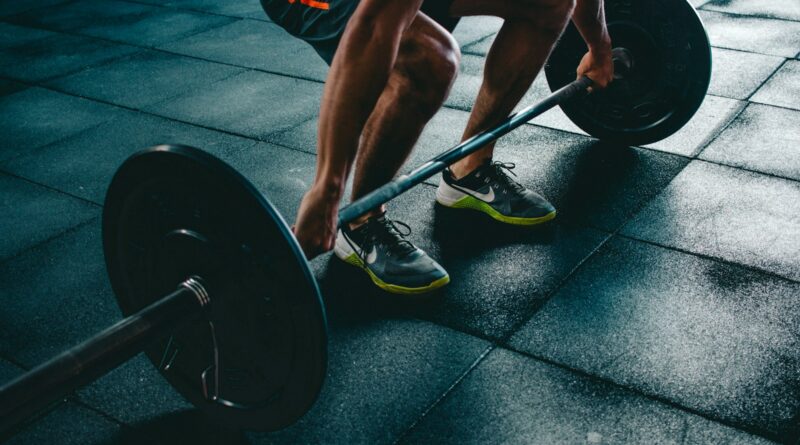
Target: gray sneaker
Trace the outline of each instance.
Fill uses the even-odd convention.
[[[463,178],[456,180],[449,169],[444,171],[436,195],[436,201],[445,207],[477,210],[487,214],[495,220],[508,224],[529,226],[544,223],[556,217],[556,209],[543,197],[529,190],[511,178],[507,173],[513,174],[514,164],[487,161],[486,163]]]
[[[355,229],[342,229],[338,233],[334,249],[335,255],[346,262],[364,269],[374,283],[383,290],[393,293],[404,294],[418,294],[428,292],[441,287],[449,283],[449,275],[439,264],[405,238],[411,231],[405,223],[388,219],[384,214],[370,219],[363,225]]]

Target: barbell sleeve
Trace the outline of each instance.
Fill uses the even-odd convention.
[[[141,352],[150,343],[166,336],[182,323],[200,314],[210,299],[199,279],[191,278],[181,284],[176,291],[158,300],[136,313],[120,321],[82,343],[68,350],[27,372],[0,388],[0,437],[25,421],[82,386],[92,382]]]
[[[405,175],[402,175],[339,210],[338,223],[339,227],[351,222],[435,175],[443,171],[449,166],[475,152],[525,123],[564,102],[588,93],[594,81],[584,76],[554,92],[541,101],[522,110],[510,116],[494,127],[480,133],[442,153]]]

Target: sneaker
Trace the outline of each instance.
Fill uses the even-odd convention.
[[[527,189],[509,176],[509,173],[515,176],[512,170],[516,167],[513,163],[490,162],[488,159],[486,163],[463,178],[456,180],[449,169],[444,171],[436,195],[437,202],[443,206],[454,208],[473,209],[487,214],[495,220],[509,224],[526,226],[540,224],[553,219],[556,215],[556,209],[543,197]]]
[[[388,292],[402,294],[418,294],[428,292],[441,287],[449,283],[449,275],[439,264],[405,238],[410,234],[410,228],[404,223],[388,219],[384,214],[370,219],[364,224],[355,229],[342,229],[338,232],[334,250],[335,255],[346,262],[364,269],[377,286]]]

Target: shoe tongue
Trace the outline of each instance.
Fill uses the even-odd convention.
[[[476,177],[484,177],[490,174],[493,164],[491,159],[485,159],[484,161],[479,168],[476,169],[474,173]]]
[[[394,225],[387,219],[385,213],[371,219],[371,223],[380,225],[384,227],[377,230],[386,230],[385,234],[390,236],[387,238],[383,238],[384,241],[390,241],[389,247],[397,254],[404,256],[414,252],[416,249],[410,242],[404,239],[404,238]]]

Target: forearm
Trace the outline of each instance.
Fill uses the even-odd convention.
[[[319,128],[317,172],[315,186],[324,187],[326,193],[341,196],[347,176],[357,150],[360,136],[366,122],[386,84],[395,61],[402,34],[416,15],[421,0],[390,2],[362,1],[347,27],[341,41],[327,79],[322,99]]]
[[[577,0],[572,20],[583,37],[591,51],[597,51],[610,50],[610,38],[607,30],[603,0]]]

